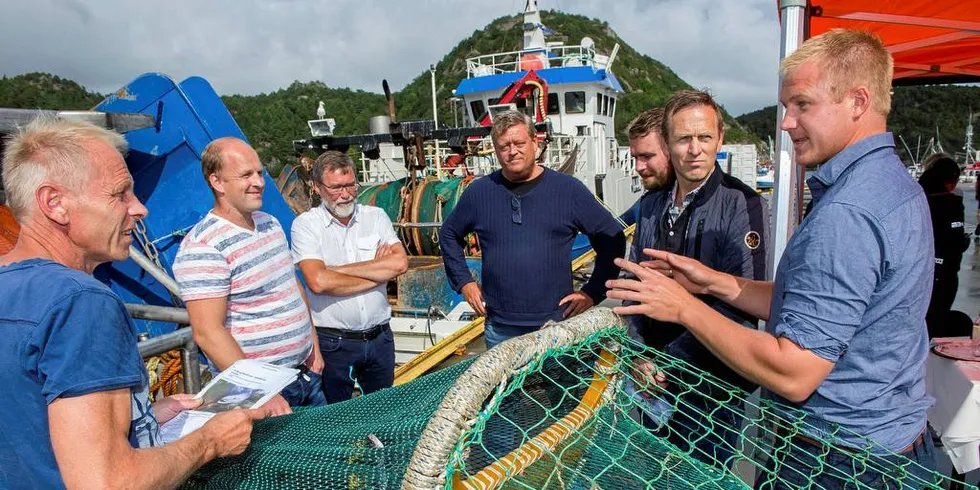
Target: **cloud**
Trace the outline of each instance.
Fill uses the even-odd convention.
[[[0,3],[0,45],[9,47],[0,52],[0,74],[10,76],[33,71],[46,71],[75,80],[92,90],[109,93],[147,70],[166,73],[179,80],[196,74],[209,80],[220,94],[273,92],[295,80],[318,80],[334,87],[348,87],[380,92],[380,79],[387,78],[398,91],[461,41],[496,18],[522,11],[525,1],[427,0],[412,1],[378,0],[241,0],[134,2],[127,0],[101,0],[97,3],[84,3],[78,0],[35,0]],[[778,39],[775,6],[771,0],[664,0],[656,1],[542,0],[539,6],[605,20],[627,42],[641,52],[663,62],[695,87],[708,87],[731,112],[737,114],[775,103]]]

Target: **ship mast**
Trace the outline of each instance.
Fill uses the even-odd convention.
[[[524,23],[523,27],[524,37],[524,50],[535,49],[542,49],[546,48],[544,27],[541,22],[540,15],[537,4],[537,0],[527,0],[526,7],[524,13]]]
[[[966,128],[965,141],[964,149],[966,153],[964,163],[968,167],[977,163],[976,154],[977,153],[972,146],[973,140],[972,109],[969,115],[968,124]]]

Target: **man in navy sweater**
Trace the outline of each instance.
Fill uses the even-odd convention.
[[[491,136],[501,170],[477,180],[467,188],[453,211],[444,222],[439,234],[447,275],[452,287],[461,293],[477,314],[486,316],[485,337],[488,349],[509,338],[537,330],[548,320],[561,320],[578,314],[606,298],[605,281],[617,277],[619,270],[612,261],[625,252],[625,238],[621,226],[584,185],[573,177],[550,170],[536,163],[538,145],[532,118],[518,111],[507,111],[495,115]],[[579,232],[586,234],[597,255],[591,279],[578,291],[573,292],[570,258],[573,241]],[[483,254],[482,289],[471,276],[463,255],[464,236],[476,231]]]

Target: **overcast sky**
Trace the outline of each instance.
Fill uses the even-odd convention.
[[[209,80],[220,94],[271,92],[292,82],[318,80],[332,87],[348,87],[381,93],[381,79],[386,77],[397,91],[450,51],[457,43],[496,18],[523,11],[525,0],[174,0],[152,1],[116,0],[2,0],[0,12],[0,74],[10,76],[37,71],[48,72],[77,81],[89,89],[103,93],[114,91],[143,72],[163,72],[179,80],[196,74]],[[670,66],[680,77],[697,88],[709,88],[729,111],[737,115],[775,103],[779,31],[774,0],[540,0],[538,6],[605,20],[631,47]],[[605,52],[613,46],[597,46]]]

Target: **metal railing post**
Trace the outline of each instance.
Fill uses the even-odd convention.
[[[151,261],[147,256],[131,245],[130,247],[130,257],[134,262],[148,273],[162,285],[172,294],[180,298],[180,293],[179,288],[175,280],[165,271]]]
[[[798,223],[797,204],[802,197],[800,193],[799,172],[792,151],[792,142],[787,132],[778,129],[785,113],[785,109],[781,104],[777,104],[777,132],[774,168],[775,172],[774,192],[772,205],[771,242],[769,249],[769,257],[768,280],[775,278],[775,270],[790,238]],[[806,11],[806,0],[780,0],[781,22],[781,39],[780,60],[790,55],[802,44],[805,29]],[[783,79],[780,75],[780,86]]]
[[[199,349],[191,337],[181,350],[182,371],[185,393],[198,393],[202,387],[201,384],[201,373],[199,357]]]
[[[178,348],[181,352],[181,366],[185,393],[197,393],[201,388],[201,377],[199,355],[200,351],[193,339],[192,330],[188,328],[179,328],[173,332],[147,339],[138,343],[139,355],[144,359],[162,354]],[[190,323],[186,309],[140,304],[126,304],[126,308],[134,318],[176,323],[186,325]]]

